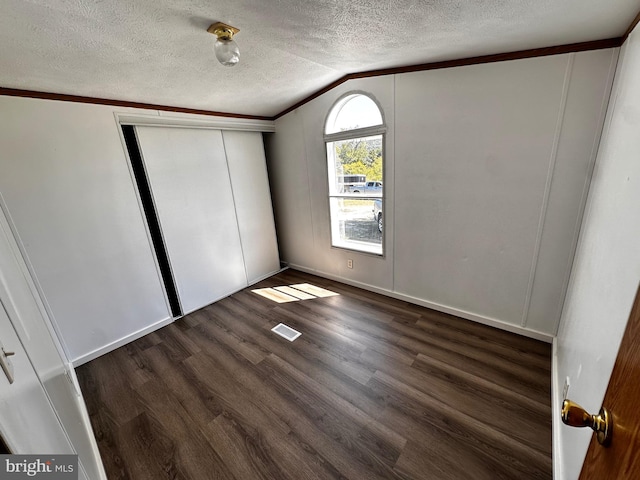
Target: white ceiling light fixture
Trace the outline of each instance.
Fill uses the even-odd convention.
[[[216,57],[221,64],[225,66],[234,66],[239,62],[240,56],[238,45],[233,39],[234,35],[239,32],[239,29],[223,23],[219,22],[213,24],[208,28],[208,32],[217,36],[217,40],[214,46]]]

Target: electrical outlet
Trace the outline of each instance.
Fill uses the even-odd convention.
[[[353,261],[352,259],[348,259],[347,262],[347,266],[349,269],[353,269]]]
[[[569,389],[570,385],[570,378],[567,376],[564,383],[563,390],[562,398],[565,399],[567,399]]]

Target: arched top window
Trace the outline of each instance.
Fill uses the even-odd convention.
[[[383,188],[384,160],[384,137],[385,127],[381,110],[375,101],[369,96],[359,93],[352,93],[342,98],[335,103],[327,117],[324,134],[327,151],[327,167],[332,246],[381,255],[383,254],[383,231],[384,199]]]
[[[377,104],[369,97],[363,94],[351,94],[343,98],[336,103],[328,116],[325,128],[325,134],[331,134],[351,130],[383,125],[383,120],[381,112]]]

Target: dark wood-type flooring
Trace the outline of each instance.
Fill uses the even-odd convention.
[[[551,479],[550,345],[332,281],[289,270],[253,286],[257,288],[307,282],[338,292],[339,296],[276,304],[246,289],[76,369],[109,479],[274,479],[278,480],[335,479]],[[269,331],[280,321],[304,333],[293,344]]]

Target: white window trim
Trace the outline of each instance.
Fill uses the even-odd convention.
[[[381,257],[385,257],[385,235],[383,230],[382,235],[382,241],[379,245],[374,243],[356,240],[341,240],[336,234],[338,227],[338,219],[331,214],[331,200],[335,199],[380,200],[382,201],[382,208],[384,211],[385,199],[385,195],[369,195],[361,193],[338,193],[332,194],[329,187],[329,192],[327,197],[329,212],[331,248],[335,248],[357,252]],[[325,152],[327,144],[342,140],[356,139],[364,137],[360,135],[354,135],[338,139],[333,137],[325,141]],[[383,163],[385,155],[385,133],[379,131],[368,136],[381,136],[382,141]],[[326,165],[328,169],[329,160],[328,153],[326,153]],[[366,130],[371,131],[370,129],[359,129],[358,132]],[[352,133],[356,130],[352,130],[348,133]],[[329,177],[327,171],[327,183]]]
[[[353,139],[378,135],[383,135],[386,133],[387,129],[385,125],[375,125],[377,126],[367,127],[357,129],[347,130],[330,134],[324,134],[324,139],[325,143]]]
[[[375,98],[366,92],[360,91],[353,91],[344,95],[332,105],[325,120],[323,138],[325,145],[326,167],[329,168],[329,155],[327,147],[329,143],[375,136],[382,136],[383,171],[384,180],[384,166],[386,154],[386,135],[387,129],[383,110]],[[381,124],[360,128],[351,129],[332,133],[326,133],[327,123],[331,119],[335,120],[334,109],[341,108],[353,97],[359,95],[366,96],[376,104],[382,119]],[[349,193],[331,193],[331,186],[329,186],[327,198],[328,202],[331,239],[331,248],[337,248],[380,257],[385,257],[385,236],[383,231],[382,243],[380,245],[369,242],[356,240],[334,241],[334,219],[331,213],[331,199],[336,198],[345,198],[368,200],[381,200],[383,211],[385,204],[385,195],[372,195]],[[329,182],[328,170],[326,177]]]

